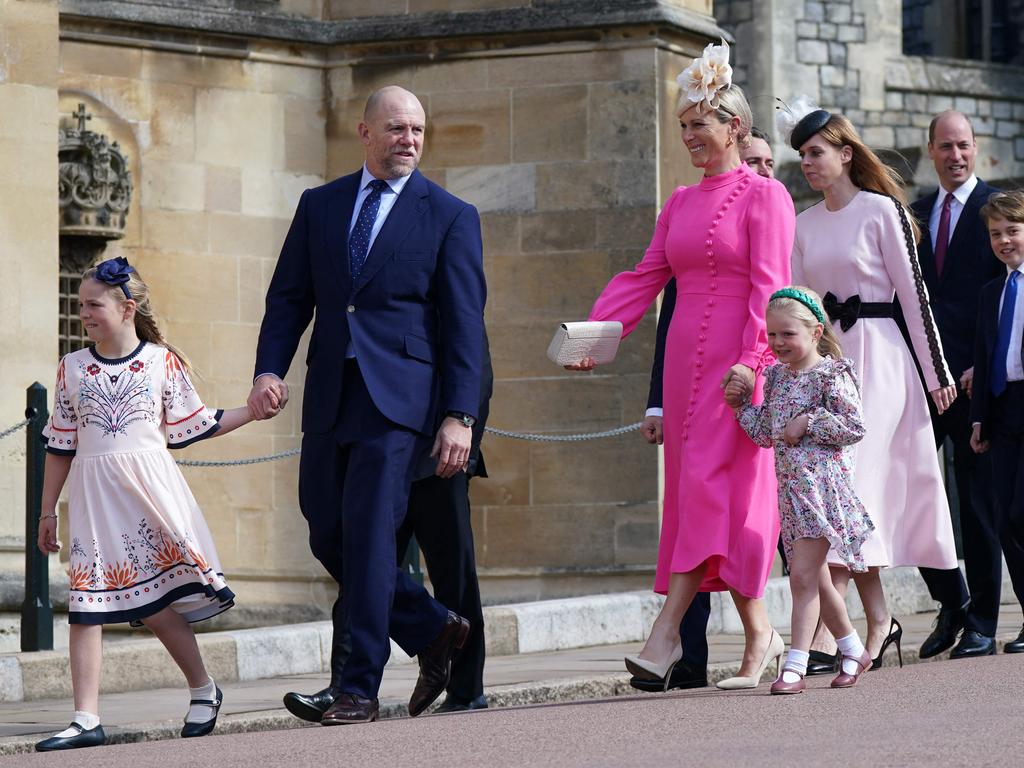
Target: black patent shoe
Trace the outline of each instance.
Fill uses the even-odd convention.
[[[95,728],[87,730],[77,723],[73,721],[69,727],[76,730],[77,734],[67,737],[53,736],[35,744],[35,750],[39,752],[65,750],[105,745],[105,734],[101,725],[97,725]]]
[[[895,644],[898,657],[899,667],[903,667],[901,648],[901,642],[903,631],[902,627],[898,621],[893,617],[891,617],[890,629],[888,634],[881,646],[878,656],[873,659],[870,668],[872,670],[876,670],[882,667],[884,654],[891,644]]]
[[[692,665],[680,659],[672,670],[667,689],[661,680],[656,680],[634,676],[629,681],[630,686],[638,690],[655,693],[673,689],[691,689],[704,687],[708,686],[706,666]]]
[[[1024,653],[1024,627],[1015,639],[1004,644],[1004,653]]]
[[[842,655],[839,651],[832,655],[820,651],[812,650],[809,653],[809,658],[807,666],[806,676],[813,676],[833,674],[838,674],[841,665]]]
[[[485,695],[481,695],[468,701],[459,697],[448,694],[445,699],[434,711],[436,713],[444,713],[468,711],[484,709],[488,709],[488,702]]]
[[[952,647],[957,641],[957,637],[966,620],[966,611],[962,608],[949,608],[941,607],[935,622],[934,629],[925,640],[920,649],[919,655],[921,659],[932,658]]]
[[[194,699],[190,700],[190,706],[195,705],[201,705],[213,708],[213,717],[209,720],[200,723],[196,723],[185,721],[184,725],[180,734],[181,738],[190,738],[203,736],[207,735],[213,731],[215,727],[220,708],[223,702],[223,695],[219,687],[216,687],[216,698],[212,700]]]
[[[971,658],[996,654],[996,646],[995,639],[981,634],[973,630],[965,630],[959,642],[950,654],[950,659]]]
[[[333,688],[329,687],[312,694],[304,694],[293,692],[286,693],[283,699],[284,706],[293,715],[303,720],[314,723],[320,723],[323,715],[337,699],[338,694]]]

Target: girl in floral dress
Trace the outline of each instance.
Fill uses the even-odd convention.
[[[246,407],[214,412],[203,405],[188,376],[188,360],[165,342],[153,319],[148,288],[126,259],[105,261],[84,273],[79,294],[81,322],[95,345],[66,355],[59,363],[53,413],[45,431],[47,453],[38,546],[45,554],[58,551],[56,506],[61,490],[67,481],[70,550],[70,662],[76,715],[69,728],[35,745],[42,751],[100,745],[105,738],[98,716],[102,624],[123,622],[146,625],[164,645],[187,679],[192,699],[181,736],[201,736],[213,731],[223,695],[207,672],[189,623],[211,617],[233,606],[234,595],[225,582],[209,530],[184,479],[167,450],[226,433],[252,420]]]
[[[851,687],[872,661],[850,621],[844,603],[832,583],[826,559],[831,546],[854,572],[866,569],[859,549],[874,527],[852,487],[852,448],[864,435],[857,378],[851,361],[841,357],[841,349],[825,314],[819,297],[808,288],[788,287],[773,294],[766,310],[767,339],[779,363],[766,370],[763,405],[752,405],[750,389],[737,379],[726,386],[726,400],[734,407],[741,426],[757,445],[774,448],[782,538],[789,564],[792,599],[792,644],[781,674],[771,688],[771,694],[790,694],[803,692],[810,645],[819,613],[837,640],[844,657],[841,673],[832,681],[832,688]]]

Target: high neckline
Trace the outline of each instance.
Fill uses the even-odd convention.
[[[94,345],[88,347],[92,356],[99,362],[110,365],[120,364],[133,360],[143,349],[147,342],[141,339],[138,345],[129,355],[118,358],[106,358],[98,353]]]
[[[754,173],[746,164],[741,162],[737,168],[723,173],[712,176],[704,176],[699,183],[699,188],[707,190],[716,189],[739,181],[748,176],[754,175]]]

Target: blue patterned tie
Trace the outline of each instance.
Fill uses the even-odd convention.
[[[382,191],[388,187],[386,181],[374,179],[367,185],[371,190],[370,194],[365,198],[349,240],[350,272],[353,282],[357,279],[363,267],[367,257],[373,228],[379,210]]]
[[[1007,384],[1007,361],[1013,325],[1016,300],[1018,271],[1014,270],[1007,279],[999,319],[996,343],[991,364],[991,390],[993,395],[998,396],[1005,391]]]

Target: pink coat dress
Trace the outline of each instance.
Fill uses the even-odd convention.
[[[861,378],[865,437],[855,448],[854,488],[877,529],[861,549],[867,566],[922,566],[946,570],[957,567],[950,513],[940,470],[925,392],[912,357],[895,321],[890,318],[861,318],[846,331],[833,324],[845,356],[853,360]],[[863,302],[891,302],[898,295],[913,345],[923,371],[928,392],[953,381],[946,366],[917,261],[909,255],[898,212],[891,198],[861,190],[843,209],[830,212],[822,201],[798,216],[792,268],[794,282],[806,285],[822,295],[830,291],[842,302],[857,294]],[[845,564],[833,551],[829,558],[833,565]]]
[[[655,592],[667,593],[670,573],[688,572],[707,562],[702,591],[735,590],[747,597],[762,597],[774,556],[779,530],[776,484],[772,453],[751,443],[724,402],[719,382],[731,366],[740,362],[758,372],[756,401],[760,403],[761,371],[773,361],[767,343],[764,314],[771,293],[788,284],[795,217],[791,199],[782,184],[759,176],[746,166],[704,179],[694,187],[676,189],[659,215],[651,244],[636,269],[615,276],[594,305],[589,319],[622,321],[625,335],[633,331],[670,278],[677,279],[678,298],[667,336],[664,372],[665,493]]]

